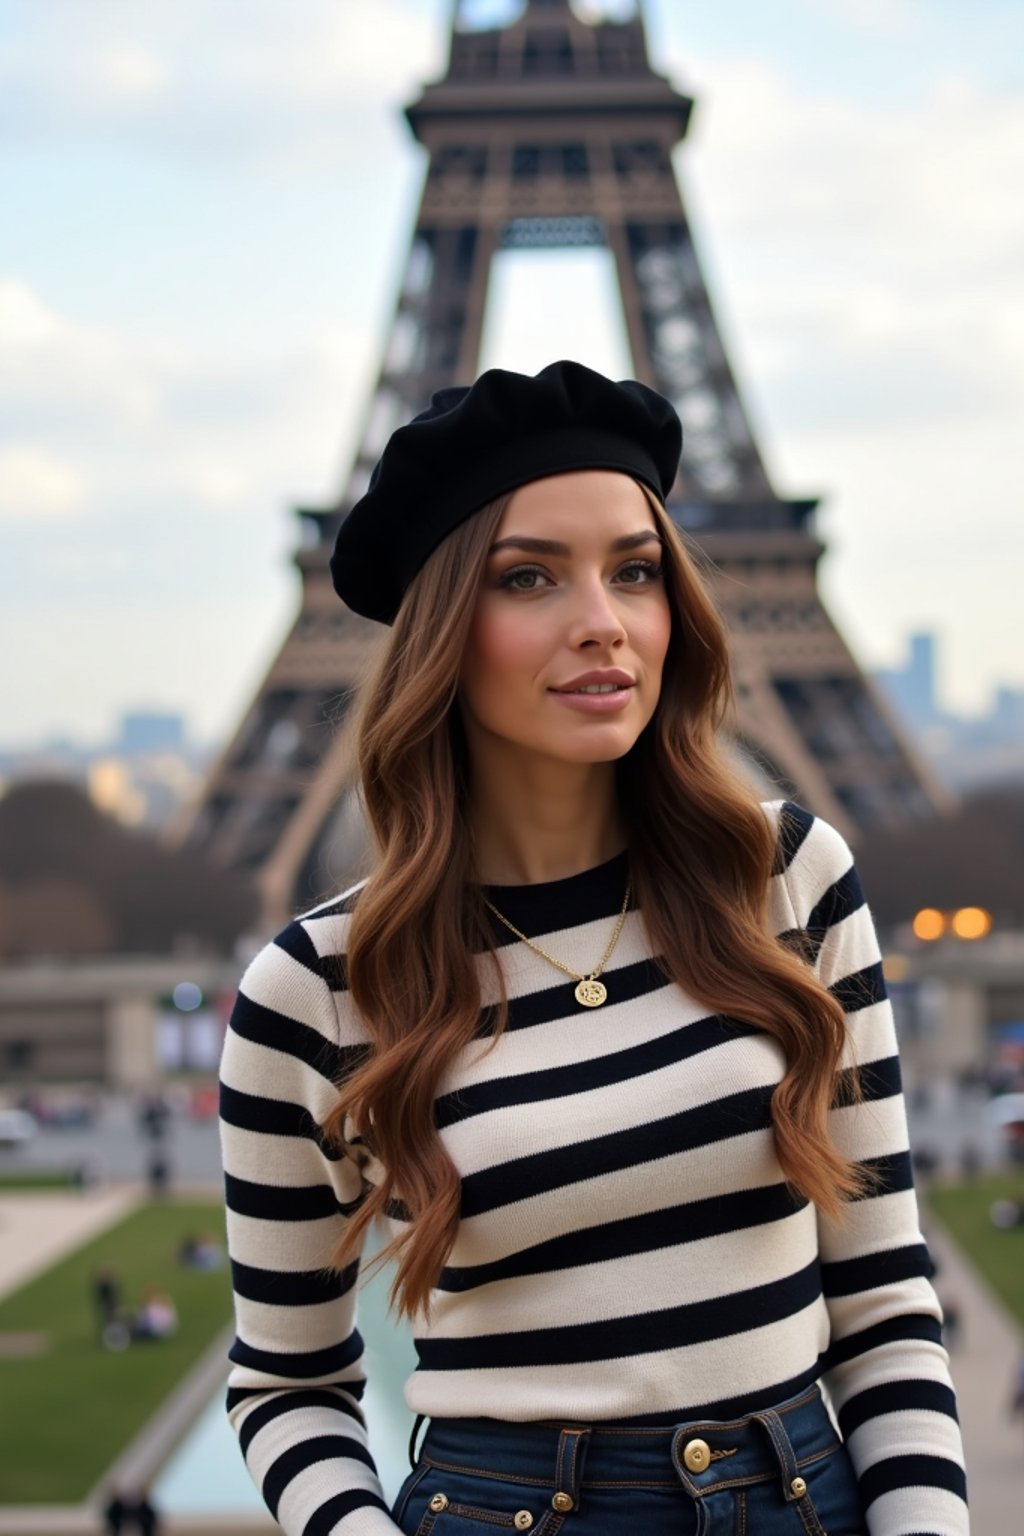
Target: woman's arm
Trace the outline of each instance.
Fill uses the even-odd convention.
[[[343,1224],[360,1199],[362,1177],[353,1163],[326,1146],[320,1129],[336,1097],[336,1084],[355,1045],[341,1043],[334,999],[309,932],[300,918],[260,952],[243,977],[224,1045],[221,1072],[221,1132],[236,1320],[227,1408],[250,1472],[272,1513],[290,1536],[394,1536],[395,1531],[367,1443],[360,1403],[364,1387],[363,1344],[354,1322],[358,1260],[339,1275],[327,1268]]]
[[[941,1308],[930,1280],[934,1269],[919,1226],[893,1016],[882,974],[879,944],[849,847],[833,827],[796,806],[783,807],[780,846],[787,864],[784,876],[797,921],[817,950],[816,966],[821,979],[843,1006],[849,1027],[843,1065],[860,1064],[863,1102],[851,1102],[841,1083],[829,1122],[840,1150],[878,1175],[878,1184],[869,1196],[846,1205],[841,1222],[818,1217],[823,1289],[832,1322],[824,1374],[859,1479],[871,1535],[964,1536],[968,1529],[963,1452],[947,1355],[941,1341]]]

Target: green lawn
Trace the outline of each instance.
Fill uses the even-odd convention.
[[[221,1239],[223,1213],[215,1203],[163,1203],[142,1208],[0,1303],[0,1337],[6,1336],[6,1349],[0,1348],[0,1503],[77,1501],[84,1497],[230,1318],[230,1289],[227,1271],[200,1272],[180,1267],[176,1259],[182,1239],[190,1233],[215,1233]],[[160,1342],[132,1344],[124,1353],[109,1352],[98,1341],[90,1289],[91,1277],[99,1266],[111,1267],[120,1277],[124,1304],[135,1306],[148,1286],[159,1286],[173,1297],[181,1325],[174,1338]],[[16,1358],[17,1337],[34,1334],[44,1351]]]
[[[1020,1172],[987,1176],[969,1184],[936,1188],[928,1193],[927,1200],[936,1217],[955,1239],[965,1254],[1024,1326],[1024,1226],[1002,1231],[992,1225],[989,1215],[991,1204],[998,1199],[1010,1199],[1024,1204],[1024,1173]]]
[[[27,1190],[58,1189],[72,1189],[76,1182],[74,1176],[70,1171],[60,1170],[26,1170],[23,1171],[0,1172],[0,1192]]]

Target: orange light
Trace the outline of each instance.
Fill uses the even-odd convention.
[[[984,909],[977,907],[966,907],[956,911],[952,918],[952,928],[958,939],[973,940],[983,937],[989,933],[993,925],[991,914]]]
[[[920,910],[915,914],[912,925],[913,934],[919,939],[926,941],[934,941],[941,936],[945,928],[946,920],[944,914],[937,909],[925,908]]]

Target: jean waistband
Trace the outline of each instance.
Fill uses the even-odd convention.
[[[575,1502],[582,1486],[684,1486],[695,1499],[723,1487],[741,1487],[778,1477],[787,1501],[802,1496],[801,1469],[834,1453],[841,1444],[816,1383],[793,1398],[734,1420],[697,1419],[672,1425],[636,1427],[604,1423],[509,1422],[490,1419],[431,1418],[423,1441],[421,1459],[437,1467],[560,1490]]]

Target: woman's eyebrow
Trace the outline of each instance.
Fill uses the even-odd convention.
[[[543,538],[513,535],[495,542],[490,548],[491,554],[509,548],[514,548],[533,553],[566,556],[572,555],[571,547],[563,542]],[[610,548],[614,553],[634,549],[648,542],[663,543],[661,537],[654,529],[646,529],[639,532],[618,538],[611,543]]]

